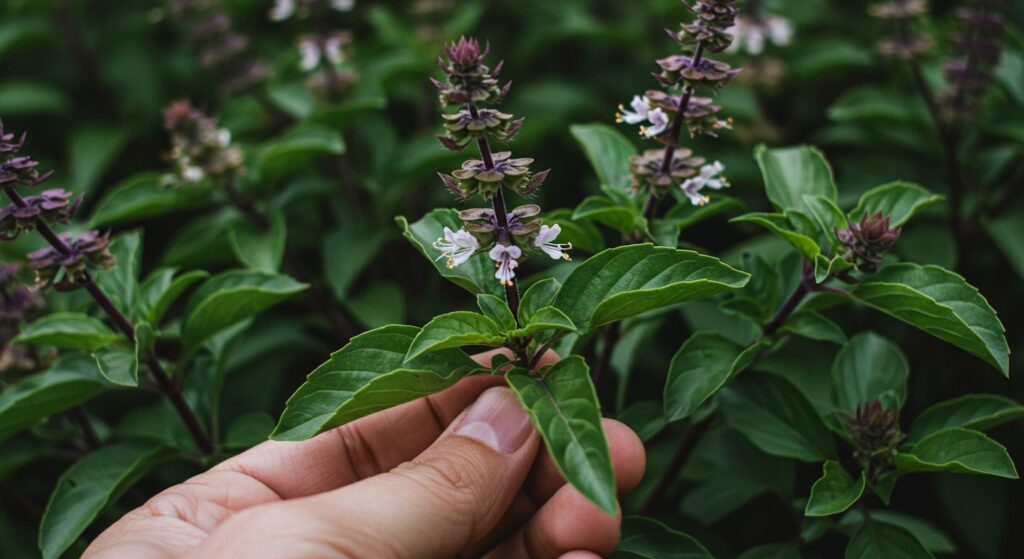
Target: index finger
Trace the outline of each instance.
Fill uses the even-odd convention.
[[[335,489],[389,470],[415,457],[428,447],[462,411],[486,389],[505,382],[501,375],[480,375],[463,379],[447,390],[382,411],[328,431],[306,441],[296,443],[267,441],[215,467],[212,471],[223,470],[237,471],[257,480],[271,489],[283,499],[302,497]],[[473,356],[481,365],[488,366],[496,355],[510,356],[508,350],[500,349]],[[557,356],[551,351],[541,359],[542,365],[557,361]]]

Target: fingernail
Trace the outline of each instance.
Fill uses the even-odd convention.
[[[476,440],[502,453],[513,453],[526,441],[532,429],[529,417],[511,391],[504,387],[494,387],[483,392],[465,414],[456,429],[455,434]]]

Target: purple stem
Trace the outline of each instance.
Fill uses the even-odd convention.
[[[507,245],[510,241],[509,236],[508,215],[502,188],[499,184],[496,195],[492,198],[492,205],[498,225],[499,242]],[[513,315],[517,317],[520,300],[517,277],[513,277],[510,285],[504,285],[505,299]],[[494,169],[493,157],[487,139],[481,135],[477,141],[480,154],[486,170]],[[473,118],[478,118],[479,114],[475,105],[470,104],[468,107]]]
[[[153,350],[148,348],[142,357],[143,362],[147,365],[160,390],[170,401],[203,454],[208,455],[214,452],[214,445],[202,426],[194,412],[184,398],[177,384],[163,368]],[[86,271],[84,277],[80,282],[87,291],[121,331],[129,342],[134,343],[134,328],[131,322],[117,307]],[[72,255],[73,251],[49,226],[40,216],[36,216],[35,221],[36,229],[53,248],[66,256]],[[12,186],[7,186],[4,191],[17,207],[26,207],[26,202]]]

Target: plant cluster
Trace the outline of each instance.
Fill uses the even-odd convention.
[[[0,60],[12,62],[0,93],[0,335],[0,556],[57,558],[81,552],[95,531],[160,490],[265,440],[308,440],[385,409],[440,392],[473,375],[499,375],[520,401],[564,480],[604,513],[624,515],[621,557],[927,558],[946,555],[995,559],[1018,547],[1013,525],[1024,410],[1009,353],[1021,347],[1020,281],[1024,276],[1024,138],[1024,57],[1019,8],[992,0],[963,0],[947,12],[922,0],[884,0],[865,7],[842,2],[688,0],[667,35],[647,36],[658,8],[606,1],[489,3],[422,0],[402,6],[341,0],[168,0],[163,7],[97,6],[95,15],[56,0],[53,12],[26,5],[0,7]],[[633,495],[619,496],[602,417],[617,418],[639,434],[649,455],[645,479]],[[499,353],[487,367],[471,356],[486,348]],[[62,26],[58,36],[40,19],[53,16]],[[678,50],[651,61],[665,42]],[[632,89],[653,75],[650,90]]]

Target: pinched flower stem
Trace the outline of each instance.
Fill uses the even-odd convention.
[[[660,170],[661,174],[668,174],[670,170],[674,153],[680,138],[685,120],[685,114],[694,93],[694,87],[690,85],[685,85],[678,106],[678,111],[669,134],[670,141],[665,148]],[[644,218],[650,221],[654,216],[658,201],[657,197],[652,190],[647,199],[643,213]],[[691,65],[696,66],[701,63],[704,52],[704,44],[699,42],[693,54]]]
[[[215,449],[213,443],[190,406],[185,400],[178,385],[164,369],[152,349],[147,349],[142,358],[155,380],[161,392],[168,398],[185,425],[200,451],[205,455],[212,454]],[[134,328],[131,322],[117,307],[86,271],[85,276],[81,283],[96,302],[104,311],[131,344],[135,341]],[[53,248],[66,256],[72,255],[73,251],[49,226],[41,216],[35,216],[35,228]],[[9,186],[3,190],[16,206],[25,208],[26,202],[13,187]]]
[[[498,226],[498,241],[504,245],[510,242],[509,236],[508,215],[503,193],[503,188],[499,185],[496,193],[491,200]],[[512,277],[510,284],[505,284],[504,289],[506,301],[513,315],[518,317],[519,297],[518,281],[516,277]],[[493,157],[486,137],[480,136],[477,141],[480,154],[486,170],[494,169]],[[469,103],[468,108],[473,118],[479,119],[479,111],[475,105]]]

